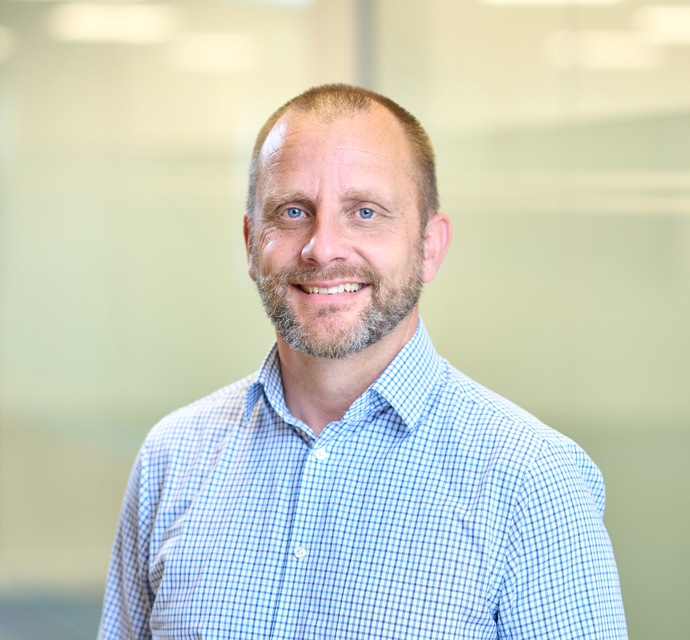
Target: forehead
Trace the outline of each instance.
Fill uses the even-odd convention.
[[[354,181],[372,181],[378,184],[399,182],[401,188],[407,188],[415,178],[415,167],[411,146],[401,125],[394,116],[380,105],[372,104],[370,109],[354,113],[325,117],[320,114],[289,111],[281,117],[268,134],[259,154],[259,187],[265,189],[286,181],[299,181],[307,184],[313,182],[321,185],[324,181],[335,180],[343,184]]]

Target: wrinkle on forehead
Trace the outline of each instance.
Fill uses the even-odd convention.
[[[340,146],[335,143],[321,159],[339,168],[370,166],[372,170],[385,169],[387,162],[414,179],[416,175],[415,168],[412,163],[399,163],[395,154],[388,150],[384,150],[385,144],[380,145],[381,150],[364,148],[360,146],[355,146],[351,144]],[[266,144],[262,150],[261,164],[266,169],[277,170],[278,174],[282,173],[281,165],[286,152],[292,151],[305,156],[309,160],[315,160],[314,156],[309,153],[310,143],[304,139],[305,130],[294,132],[279,131],[269,148]],[[295,139],[292,144],[287,140],[291,138]],[[323,154],[323,148],[319,151]]]

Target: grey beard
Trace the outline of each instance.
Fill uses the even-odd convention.
[[[291,348],[315,357],[333,359],[347,358],[376,343],[393,330],[417,306],[422,289],[421,264],[418,260],[408,281],[396,289],[385,284],[375,271],[369,268],[340,267],[327,270],[311,268],[285,270],[279,274],[270,274],[257,277],[257,285],[262,303],[276,330]],[[372,289],[371,301],[355,324],[342,335],[323,340],[310,329],[308,320],[300,321],[287,301],[287,292],[292,283],[297,282],[325,280],[337,278],[350,278],[354,281],[365,281]],[[326,317],[339,311],[324,307],[317,317]]]

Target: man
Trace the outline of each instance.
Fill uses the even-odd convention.
[[[261,130],[254,149],[244,230],[250,272],[277,333],[277,342],[257,373],[168,416],[148,435],[132,472],[115,541],[99,638],[332,639],[618,639],[627,637],[615,565],[602,520],[604,489],[600,473],[580,447],[466,377],[437,356],[417,312],[421,284],[432,280],[449,246],[450,221],[438,208],[433,154],[426,133],[410,114],[380,95],[342,84],[311,89],[279,109]]]

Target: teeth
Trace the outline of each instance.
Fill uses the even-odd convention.
[[[361,289],[363,285],[359,283],[345,283],[337,286],[327,287],[320,287],[301,285],[301,289],[307,293],[312,294],[333,294],[347,292],[355,292]]]

